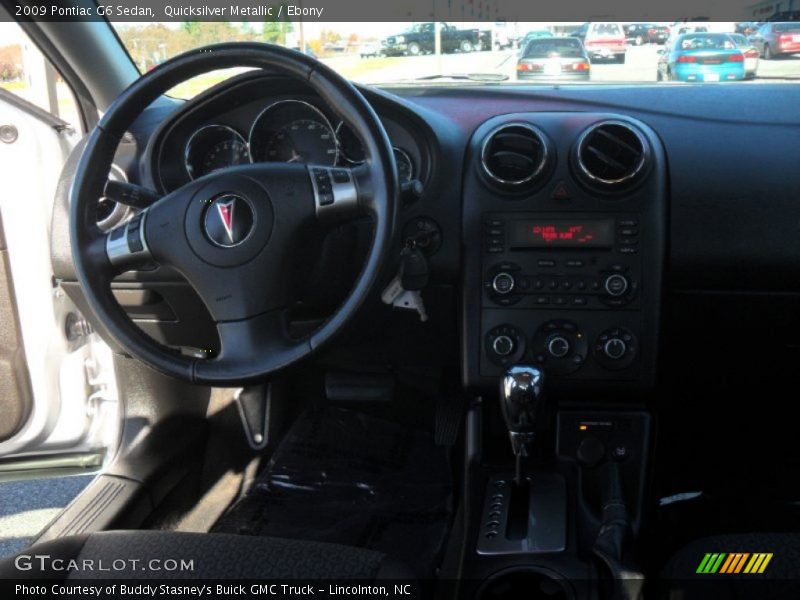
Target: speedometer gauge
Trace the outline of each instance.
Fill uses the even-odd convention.
[[[334,131],[327,117],[316,107],[306,102],[297,100],[281,100],[272,104],[262,111],[253,123],[250,133],[249,143],[254,162],[298,162],[329,166],[335,165],[338,157],[339,147]]]
[[[267,142],[262,156],[268,161],[287,162],[297,162],[324,165],[332,165],[336,162],[337,150],[336,140],[330,129],[322,123],[311,119],[299,119],[289,123],[277,130]]]
[[[185,164],[187,172],[192,179],[196,179],[214,171],[233,166],[250,163],[250,155],[247,143],[243,136],[233,129],[222,125],[208,125],[197,130],[188,140],[185,151]]]

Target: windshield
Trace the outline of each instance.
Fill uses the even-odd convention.
[[[542,73],[534,82],[522,75],[517,63],[528,57],[551,53],[579,57],[583,45],[591,66],[580,80],[572,81],[568,85],[659,83],[667,85],[710,85],[714,78],[681,80],[665,62],[665,48],[672,48],[679,35],[688,35],[688,47],[724,48],[733,41],[729,36],[748,23],[626,22],[380,22],[358,23],[336,22],[200,22],[138,23],[111,22],[141,73],[146,72],[162,62],[185,51],[213,43],[236,41],[258,41],[278,44],[311,55],[354,82],[381,85],[437,85],[460,84],[547,85],[549,79],[556,85],[566,85],[559,74]],[[800,35],[800,23],[776,23],[773,37],[751,33],[749,40],[762,57],[756,64],[748,63],[747,71],[735,64],[722,80],[751,85],[761,82],[800,82]],[[230,76],[231,71],[206,74],[171,91],[173,95],[189,98]],[[530,45],[540,39],[549,41]]]

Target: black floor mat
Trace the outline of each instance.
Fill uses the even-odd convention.
[[[452,483],[445,449],[435,445],[432,433],[418,431],[355,411],[329,407],[313,409],[301,416],[283,441],[247,496],[215,525],[214,531],[324,541],[365,547],[384,552],[410,566],[420,578],[431,576],[439,561],[450,522]]]

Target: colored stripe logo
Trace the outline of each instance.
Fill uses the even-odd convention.
[[[774,553],[706,553],[698,567],[695,573],[702,574],[759,574],[764,573],[769,563],[772,559]]]

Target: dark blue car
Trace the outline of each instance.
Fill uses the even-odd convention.
[[[746,72],[743,52],[728,34],[703,32],[679,35],[672,44],[664,50],[659,59],[658,70],[658,80],[700,82],[736,81],[744,79]]]

